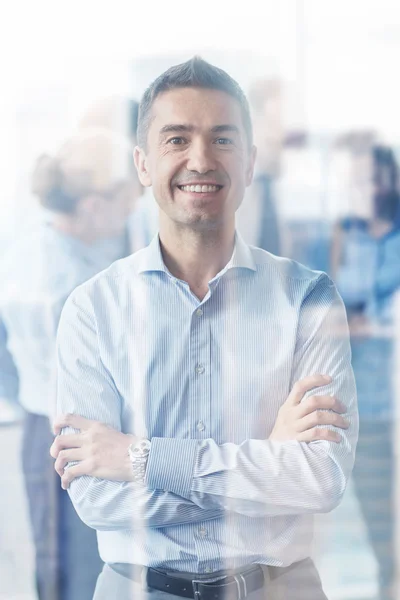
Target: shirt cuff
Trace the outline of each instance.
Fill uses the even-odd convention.
[[[151,440],[151,446],[146,471],[145,483],[149,489],[161,489],[175,494],[185,498],[189,498],[191,491],[192,482],[197,452],[199,445],[199,441],[191,439],[161,438],[153,437]]]

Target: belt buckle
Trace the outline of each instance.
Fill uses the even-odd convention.
[[[238,600],[244,600],[247,596],[247,588],[245,579],[241,573],[237,575],[233,575],[233,577],[237,587],[238,596]],[[201,593],[198,588],[199,583],[206,583],[201,580],[192,580],[192,584],[194,595],[194,600],[201,600]],[[227,579],[226,575],[221,578],[214,581],[217,581]],[[242,594],[241,582],[243,586],[243,592]]]
[[[199,583],[201,583],[201,581],[196,580],[192,580],[192,585],[193,589],[194,597],[195,600],[201,600],[201,593],[198,588]]]

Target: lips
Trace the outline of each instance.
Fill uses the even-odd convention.
[[[178,185],[178,187],[181,191],[195,193],[214,193],[220,190],[222,187],[221,185],[209,184],[192,184],[188,185]]]

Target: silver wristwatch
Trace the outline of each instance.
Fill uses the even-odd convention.
[[[142,439],[135,443],[131,444],[128,448],[128,452],[130,460],[132,464],[133,473],[134,477],[134,481],[142,483],[144,482],[147,463],[151,445],[151,442],[147,439]]]

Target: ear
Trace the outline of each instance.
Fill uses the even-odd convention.
[[[252,183],[254,172],[255,163],[257,154],[257,149],[255,145],[253,145],[249,153],[248,161],[248,165],[246,171],[246,186],[248,187]]]
[[[134,161],[138,174],[139,179],[142,185],[149,188],[152,184],[150,174],[147,167],[148,160],[145,153],[143,149],[138,146],[134,147]]]

